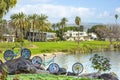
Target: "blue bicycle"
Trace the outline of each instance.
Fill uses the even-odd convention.
[[[14,51],[14,48],[16,47],[12,47],[11,49],[5,51],[3,55],[3,56],[6,61],[11,60],[13,60],[15,56],[16,57],[19,55],[17,54],[21,54],[21,58],[22,57],[26,59],[29,59],[31,56],[31,51],[29,49],[21,47],[19,51],[17,52]]]
[[[32,59],[32,64],[36,67],[40,67],[42,65],[44,68],[49,65],[48,69],[50,73],[55,74],[53,73],[58,73],[59,69],[60,69],[58,64],[53,62],[55,61],[54,60],[56,56],[54,53],[53,56],[54,54],[53,58],[48,61],[44,61],[46,60],[46,56],[48,55],[43,54],[44,58],[43,62],[42,59],[42,58],[38,56],[34,56]]]

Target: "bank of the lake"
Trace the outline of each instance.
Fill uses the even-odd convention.
[[[29,48],[31,50],[32,54],[33,55],[43,53],[59,52],[71,52],[80,51],[82,53],[86,53],[92,51],[96,51],[107,50],[109,47],[109,42],[107,41],[81,41],[79,47],[77,43],[78,42],[69,41],[65,41],[49,42],[34,42],[24,41],[24,47]],[[15,49],[15,51],[19,51],[18,50],[20,47],[20,43],[18,42],[11,43],[11,42],[6,43],[4,42],[0,42],[0,56],[2,56],[2,53],[7,49],[9,49],[13,47],[13,46],[17,47]]]

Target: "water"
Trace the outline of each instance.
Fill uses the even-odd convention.
[[[120,52],[119,51],[113,52],[115,51],[111,51],[107,52],[96,52],[92,54],[60,54],[55,58],[55,62],[59,64],[60,67],[63,67],[67,69],[67,71],[72,71],[72,65],[76,62],[81,62],[83,64],[84,68],[83,72],[81,73],[85,73],[98,72],[91,67],[91,62],[89,60],[93,55],[97,53],[98,54],[107,58],[110,60],[111,68],[112,69],[108,72],[113,72],[117,74],[117,75],[120,80],[120,61],[119,63],[120,59]]]

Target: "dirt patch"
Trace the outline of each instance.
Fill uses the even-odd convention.
[[[38,48],[38,46],[31,44],[33,45],[29,45],[28,48],[33,48],[31,49]]]

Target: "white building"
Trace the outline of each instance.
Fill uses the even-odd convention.
[[[74,31],[68,31],[66,32],[65,32],[63,37],[67,40],[69,41],[69,40],[73,41],[78,40],[84,41],[88,41],[92,39],[96,38],[95,34],[93,34],[93,33],[88,35],[86,32],[82,32]]]
[[[56,38],[56,33],[46,32],[46,40],[51,40]]]
[[[94,33],[89,33],[88,35],[92,36],[91,37],[91,39],[96,40],[97,39],[97,35]]]
[[[3,41],[8,42],[14,42],[15,40],[15,35],[5,34],[3,34]]]

